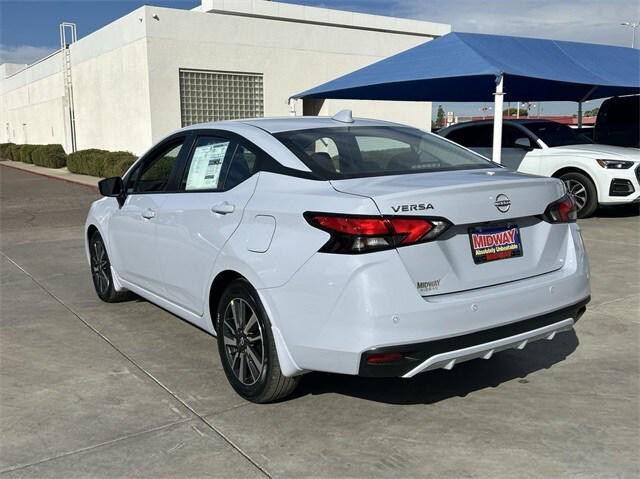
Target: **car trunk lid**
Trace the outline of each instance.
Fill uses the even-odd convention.
[[[330,182],[337,191],[372,198],[382,215],[419,216],[447,219],[453,225],[435,241],[400,247],[397,251],[419,292],[424,296],[456,292],[503,283],[551,272],[562,267],[567,243],[568,228],[562,224],[551,224],[540,219],[547,206],[565,193],[560,180],[516,173],[501,169],[484,169],[337,180]],[[522,255],[477,263],[478,255],[472,251],[471,232],[488,235],[497,240],[513,238],[514,229],[519,237]]]

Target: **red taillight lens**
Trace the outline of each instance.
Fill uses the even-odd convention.
[[[445,220],[428,218],[386,217],[379,216],[371,217],[317,213],[306,213],[305,217],[310,224],[331,234],[330,240],[321,248],[320,252],[355,254],[394,248],[432,240],[443,232],[450,224]]]
[[[312,218],[318,225],[328,230],[350,235],[364,236],[381,235],[385,235],[390,232],[384,219],[380,218],[365,218],[351,217],[327,216],[317,215]]]
[[[391,224],[396,234],[401,235],[405,235],[404,239],[401,240],[400,244],[411,244],[417,242],[424,237],[434,228],[434,224],[429,220],[409,218],[389,218],[388,220]]]
[[[544,214],[544,219],[551,223],[562,223],[575,222],[577,218],[577,205],[573,196],[567,194],[558,200],[550,204],[547,208]]]

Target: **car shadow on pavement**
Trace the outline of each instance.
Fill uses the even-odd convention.
[[[540,340],[528,345],[523,351],[509,350],[498,353],[488,360],[479,359],[459,364],[449,371],[441,369],[422,373],[410,379],[392,378],[368,378],[346,375],[319,373],[311,373],[304,376],[296,392],[287,400],[308,395],[319,395],[329,393],[335,393],[371,401],[393,404],[431,404],[455,397],[463,397],[473,392],[487,388],[496,387],[503,383],[517,379],[519,383],[528,384],[527,376],[537,371],[547,369],[564,360],[575,351],[580,343],[574,330],[558,334],[553,341]]]
[[[616,206],[609,206],[607,207],[603,206],[599,207],[593,215],[593,217],[600,218],[622,218],[635,217],[640,216],[640,203],[633,204]]]

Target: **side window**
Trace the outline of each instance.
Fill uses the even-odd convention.
[[[530,138],[524,132],[517,128],[513,126],[509,125],[503,125],[502,142],[502,148],[516,148],[515,143],[517,139],[522,138]]]
[[[502,148],[522,148],[516,145],[516,141],[522,139],[528,140],[531,148],[539,148],[539,146],[535,140],[531,132],[528,133],[526,132],[531,130],[524,131],[521,129],[512,125],[503,125],[503,131]]]
[[[258,155],[243,145],[238,144],[231,160],[231,164],[224,183],[224,189],[229,190],[233,188],[252,176],[256,172],[258,165]]]
[[[182,181],[182,189],[186,191],[205,190],[216,190],[222,188],[223,168],[225,164],[225,158],[230,154],[230,140],[218,137],[199,137],[196,143],[189,164],[186,174]]]
[[[340,171],[340,160],[338,147],[333,139],[328,137],[323,138],[319,138],[306,146],[304,152],[312,158],[319,166],[328,171],[333,172]]]
[[[177,143],[173,143],[169,147],[136,170],[132,176],[132,187],[130,192],[135,193],[158,192],[166,190],[170,178],[180,152],[184,142],[184,138]]]
[[[455,130],[449,133],[446,137],[448,139],[463,146],[468,147],[472,146],[471,143],[472,134],[475,127],[464,127]]]
[[[492,125],[486,124],[488,125],[478,125],[463,127],[450,133],[446,138],[468,148],[492,147],[493,129]]]

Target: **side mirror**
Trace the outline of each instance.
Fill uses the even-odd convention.
[[[108,197],[116,197],[120,198],[123,197],[124,191],[124,185],[121,177],[111,177],[102,180],[98,183],[99,191],[101,195]]]
[[[533,149],[530,139],[526,137],[522,137],[515,140],[514,145],[515,147],[523,149],[529,151]]]

